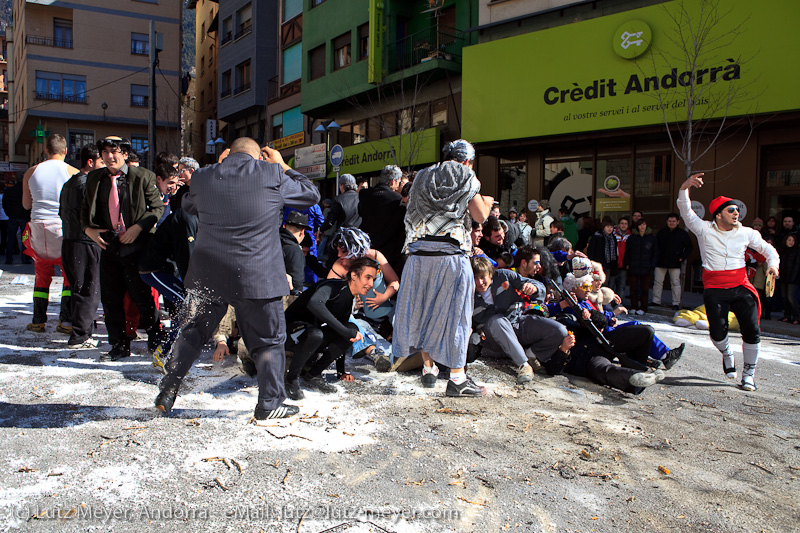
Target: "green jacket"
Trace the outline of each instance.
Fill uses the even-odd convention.
[[[576,222],[571,216],[565,214],[560,220],[564,225],[564,236],[572,245],[573,249],[576,249],[577,244],[578,240],[578,230]]]
[[[143,230],[142,234],[152,233],[163,212],[164,205],[157,187],[155,174],[145,168],[128,166],[127,180],[128,180],[131,215],[130,219],[132,223],[140,225]],[[104,227],[102,220],[96,213],[98,187],[102,179],[107,178],[108,172],[106,168],[100,168],[89,173],[86,182],[86,189],[81,211],[81,226],[84,231],[86,227],[109,229]]]

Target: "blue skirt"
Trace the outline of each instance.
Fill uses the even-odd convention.
[[[394,358],[411,355],[420,351],[428,352],[433,360],[451,368],[463,368],[466,363],[466,355],[471,329],[475,287],[473,274],[468,258],[461,253],[454,255],[430,256],[411,255],[405,265],[396,304],[392,354]]]

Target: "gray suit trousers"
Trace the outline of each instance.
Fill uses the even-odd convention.
[[[265,409],[273,409],[279,407],[286,398],[284,385],[285,363],[284,345],[286,340],[285,321],[283,313],[282,297],[268,299],[233,299],[229,302],[235,309],[238,326],[244,342],[257,369],[257,376],[259,388],[258,407]],[[197,312],[182,329],[179,337],[173,348],[172,356],[165,366],[167,373],[161,385],[162,389],[168,386],[180,385],[194,362],[199,356],[205,343],[210,339],[215,329],[226,313],[228,303],[218,300],[198,302],[190,293],[187,309],[198,308]]]
[[[491,356],[507,355],[518,367],[529,361],[524,349],[530,348],[540,361],[547,361],[559,347],[567,333],[566,327],[554,320],[533,315],[523,315],[514,325],[504,315],[494,315],[489,319],[484,327],[484,332],[486,339],[484,343],[484,352]]]

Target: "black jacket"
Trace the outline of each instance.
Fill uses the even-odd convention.
[[[292,279],[292,289],[290,294],[300,294],[302,291],[304,279],[305,258],[301,246],[291,232],[282,226],[279,231],[280,242],[286,271]]]
[[[586,254],[590,260],[598,262],[602,265],[606,275],[612,274],[617,271],[618,261],[618,248],[616,238],[612,232],[611,237],[614,241],[613,251],[614,256],[610,262],[607,262],[605,256],[605,242],[606,236],[603,230],[594,233],[589,240]]]
[[[791,248],[783,247],[779,248],[780,260],[780,266],[779,270],[781,283],[790,284],[800,284],[800,249],[797,244]]]
[[[337,229],[341,227],[352,227],[359,228],[361,224],[362,220],[358,210],[359,198],[358,193],[354,190],[348,190],[334,198],[326,219],[319,231],[325,232],[333,226]]]
[[[21,181],[12,187],[4,191],[2,206],[7,216],[11,219],[15,219],[22,220],[26,222],[30,220],[30,210],[26,210],[22,205],[22,183]]]
[[[139,271],[144,272],[167,271],[171,273],[174,269],[168,261],[174,262],[177,266],[181,279],[185,279],[191,255],[193,251],[198,227],[198,217],[190,214],[181,209],[177,209],[168,215],[153,235],[139,261]]]
[[[79,172],[70,178],[64,185],[61,192],[60,197],[59,215],[62,221],[62,225],[63,239],[83,242],[89,244],[95,244],[83,231],[81,220],[81,208],[86,187],[87,174],[83,172]]]
[[[360,228],[369,235],[373,248],[378,250],[385,255],[389,263],[394,265],[401,258],[405,235],[404,219],[406,210],[402,203],[402,196],[395,192],[386,184],[379,184],[374,187],[362,189],[358,196],[358,213],[361,218]]]
[[[688,232],[682,228],[676,227],[673,231],[668,228],[664,228],[659,231],[657,235],[659,257],[657,266],[663,268],[680,268],[682,263],[689,257],[694,248],[690,238]]]
[[[287,326],[299,322],[320,326],[324,324],[334,330],[339,336],[349,339],[355,337],[358,331],[357,326],[349,321],[354,301],[354,297],[350,291],[347,281],[331,279],[322,281],[302,293],[299,298],[289,306],[285,313]]]
[[[631,235],[627,241],[626,250],[624,258],[624,264],[628,267],[629,273],[637,276],[652,275],[657,264],[659,255],[657,238],[653,234],[642,236],[637,233]]]

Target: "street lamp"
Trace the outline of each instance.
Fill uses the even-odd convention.
[[[108,104],[105,102],[104,101],[101,105],[101,107],[103,111],[103,120],[105,123],[106,119],[106,111],[108,107]]]
[[[313,131],[327,134],[326,135],[326,170],[327,168],[327,163],[329,159],[331,146],[330,145],[330,136],[331,132],[337,133],[341,128],[334,120],[326,121],[319,124]],[[335,195],[338,196],[339,192],[338,183],[334,183],[334,189]],[[327,178],[325,178],[325,182],[327,182]]]

